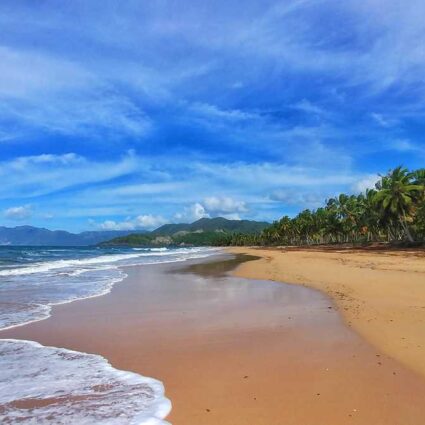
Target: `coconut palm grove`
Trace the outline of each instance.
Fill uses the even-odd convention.
[[[324,206],[315,210],[305,209],[293,218],[284,216],[257,235],[251,235],[239,234],[231,236],[227,241],[229,245],[301,245],[355,243],[388,242],[406,242],[407,244],[424,243],[425,239],[425,168],[412,171],[400,166],[382,176],[373,189],[369,189],[358,195],[341,194],[336,197],[326,200]]]

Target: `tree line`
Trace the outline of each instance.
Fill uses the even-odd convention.
[[[341,194],[326,201],[324,206],[315,210],[305,209],[293,218],[285,216],[257,235],[236,234],[230,235],[223,241],[223,245],[304,245],[350,243],[392,242],[424,243],[425,239],[425,168],[412,171],[400,166],[380,177],[374,188],[358,195]]]

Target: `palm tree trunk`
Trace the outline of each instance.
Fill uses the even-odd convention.
[[[403,218],[399,220],[407,237],[409,241],[410,242],[414,242],[414,239],[411,234],[407,224],[405,214],[403,214]]]

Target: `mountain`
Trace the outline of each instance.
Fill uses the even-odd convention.
[[[251,234],[259,232],[270,225],[270,223],[247,220],[231,220],[220,217],[214,218],[202,218],[190,224],[186,224],[182,223],[178,224],[167,224],[160,227],[152,232],[150,233],[157,235],[172,235],[178,232],[215,231],[234,232]]]
[[[198,245],[222,245],[233,234],[237,233],[252,234],[259,233],[264,229],[270,225],[269,223],[246,220],[230,220],[220,217],[215,218],[203,218],[189,224],[184,223],[174,224],[166,224],[149,233],[140,234],[135,233],[112,239],[100,244],[106,246],[122,245],[135,246],[150,246],[185,245],[189,246]]]
[[[239,233],[252,234],[257,233],[269,226],[269,223],[244,220],[229,220],[219,217],[217,218],[203,218],[192,223],[166,224],[151,232],[143,231],[87,231],[76,234],[61,230],[51,230],[30,226],[4,227],[0,226],[0,245],[39,246],[85,246],[101,244],[108,245],[206,245],[220,244],[224,237],[233,233]]]
[[[0,226],[0,245],[40,246],[82,246],[95,245],[112,238],[127,235],[131,231],[87,231],[77,234],[59,230],[52,231],[44,228],[39,228],[31,226],[19,226],[12,228]]]

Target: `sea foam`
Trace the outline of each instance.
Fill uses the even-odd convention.
[[[102,356],[72,351],[53,347],[46,347],[32,341],[12,340],[0,340],[0,389],[0,422],[4,424],[22,423],[27,425],[38,424],[67,424],[90,425],[98,424],[117,425],[166,425],[164,419],[171,410],[171,403],[164,395],[162,382],[130,372],[115,369]]]
[[[26,425],[40,424],[117,425],[166,425],[164,420],[171,408],[171,403],[164,395],[164,388],[160,381],[133,373],[115,369],[101,356],[52,347],[46,347],[31,341],[0,339],[0,422],[6,424],[22,423]],[[216,250],[207,248],[151,249],[147,248],[120,250],[64,248],[9,248],[1,253],[0,280],[0,329],[11,328],[50,317],[52,306],[85,298],[101,296],[111,291],[113,285],[126,277],[124,266],[176,262],[205,257],[213,254]]]
[[[49,318],[52,306],[82,299],[104,295],[110,292],[114,284],[122,280],[127,276],[122,267],[129,266],[176,262],[205,257],[215,251],[207,248],[180,248],[176,249],[158,248],[143,248],[139,250],[134,249],[119,253],[114,250],[109,251],[103,250],[101,255],[97,255],[97,248],[81,252],[76,249],[61,250],[44,248],[37,251],[33,249],[30,253],[30,261],[23,262],[19,260],[0,269],[0,329],[5,329]],[[23,249],[19,254],[23,255],[27,252]],[[76,258],[68,258],[72,255]]]

